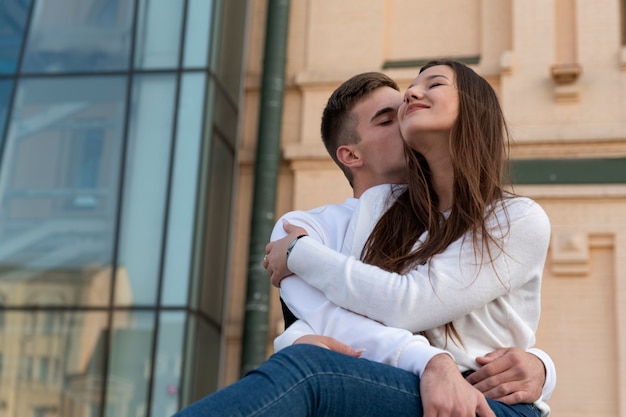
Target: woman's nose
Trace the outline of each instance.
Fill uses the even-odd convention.
[[[414,87],[409,87],[405,93],[405,101],[408,101],[420,99],[423,95],[422,94],[418,89]]]

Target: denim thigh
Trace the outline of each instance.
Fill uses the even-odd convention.
[[[244,417],[264,417],[283,416],[302,417],[313,416],[336,417],[356,416],[365,417],[419,417],[423,415],[419,386],[419,378],[412,373],[387,365],[348,356],[312,345],[299,344],[288,347],[273,355],[263,364],[237,382],[202,399],[177,413],[174,417],[198,417],[213,416]],[[488,400],[497,417],[539,417],[539,411],[531,404],[519,404],[511,406],[495,401]]]

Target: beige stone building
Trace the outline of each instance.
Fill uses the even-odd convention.
[[[366,71],[384,71],[405,88],[417,74],[421,62],[444,55],[466,61],[492,84],[498,93],[515,139],[511,152],[516,164],[517,192],[534,198],[547,210],[552,222],[552,240],[544,275],[543,310],[536,344],[552,355],[558,370],[558,386],[550,402],[555,417],[604,417],[626,416],[626,59],[624,11],[625,1],[609,0],[291,0],[285,94],[281,144],[283,162],[279,182],[276,216],[293,209],[306,209],[343,200],[352,193],[342,175],[327,156],[319,138],[319,122],[324,103],[336,86],[353,74]],[[234,253],[247,253],[266,4],[264,0],[251,0],[250,7],[244,114],[241,127],[240,158]],[[243,304],[247,262],[234,255],[227,330],[228,344],[224,384],[238,378]],[[271,354],[271,340],[283,327],[276,293],[274,289],[268,349]]]

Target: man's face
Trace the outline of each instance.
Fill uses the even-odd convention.
[[[355,147],[363,161],[363,168],[358,175],[367,176],[364,180],[371,186],[388,183],[406,183],[406,161],[404,155],[404,147],[398,120],[398,108],[402,103],[403,97],[401,93],[390,87],[381,87],[371,93],[355,106],[352,111],[353,115],[357,118],[357,125],[356,130],[362,140]]]

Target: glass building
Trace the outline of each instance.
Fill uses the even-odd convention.
[[[0,5],[0,417],[106,417],[169,416],[182,405],[217,387],[222,344],[222,319],[231,221],[246,9],[246,0],[1,0]]]

